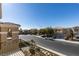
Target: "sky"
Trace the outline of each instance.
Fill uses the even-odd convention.
[[[39,28],[50,27],[50,26],[53,27],[68,27],[79,26],[79,4],[75,3],[77,4],[73,3],[72,4],[70,3],[3,3],[2,6],[2,19],[0,21],[9,22],[11,22],[16,23],[21,25],[21,28],[26,29],[38,28],[39,30]]]

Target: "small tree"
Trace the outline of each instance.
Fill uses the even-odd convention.
[[[65,40],[73,40],[74,34],[72,29],[67,29],[67,31],[65,31]]]
[[[30,43],[30,49],[29,49],[31,56],[35,55],[35,51],[36,45],[34,40],[31,40]]]
[[[36,29],[30,29],[29,32],[30,30],[30,34],[38,35],[36,34],[38,34],[38,30]]]
[[[47,32],[47,34],[46,32],[47,36],[54,36],[54,31],[51,27],[47,27],[49,28],[46,28]]]
[[[39,34],[47,36],[53,36],[54,35],[54,31],[53,28],[49,27],[45,28],[39,30]]]
[[[73,40],[74,34],[72,29],[70,29],[69,33],[70,31],[70,40]]]

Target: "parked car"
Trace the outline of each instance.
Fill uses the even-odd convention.
[[[42,35],[40,36],[44,38],[42,39],[50,40],[54,40],[53,36],[46,35]]]
[[[42,37],[46,37],[48,36],[42,35],[40,36]]]
[[[53,37],[47,37],[44,39],[49,40],[54,40]]]
[[[79,40],[79,33],[75,33],[75,40]]]

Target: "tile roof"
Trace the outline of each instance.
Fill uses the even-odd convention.
[[[19,26],[21,25],[9,22],[0,22],[0,24],[10,24]]]

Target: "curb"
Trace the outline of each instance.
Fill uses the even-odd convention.
[[[64,40],[58,39],[54,39],[57,41],[67,42],[68,43],[79,44],[79,42],[71,41]]]
[[[54,50],[49,49],[39,45],[37,45],[37,46],[49,51],[56,54],[60,56],[66,56],[66,55],[61,53]]]

